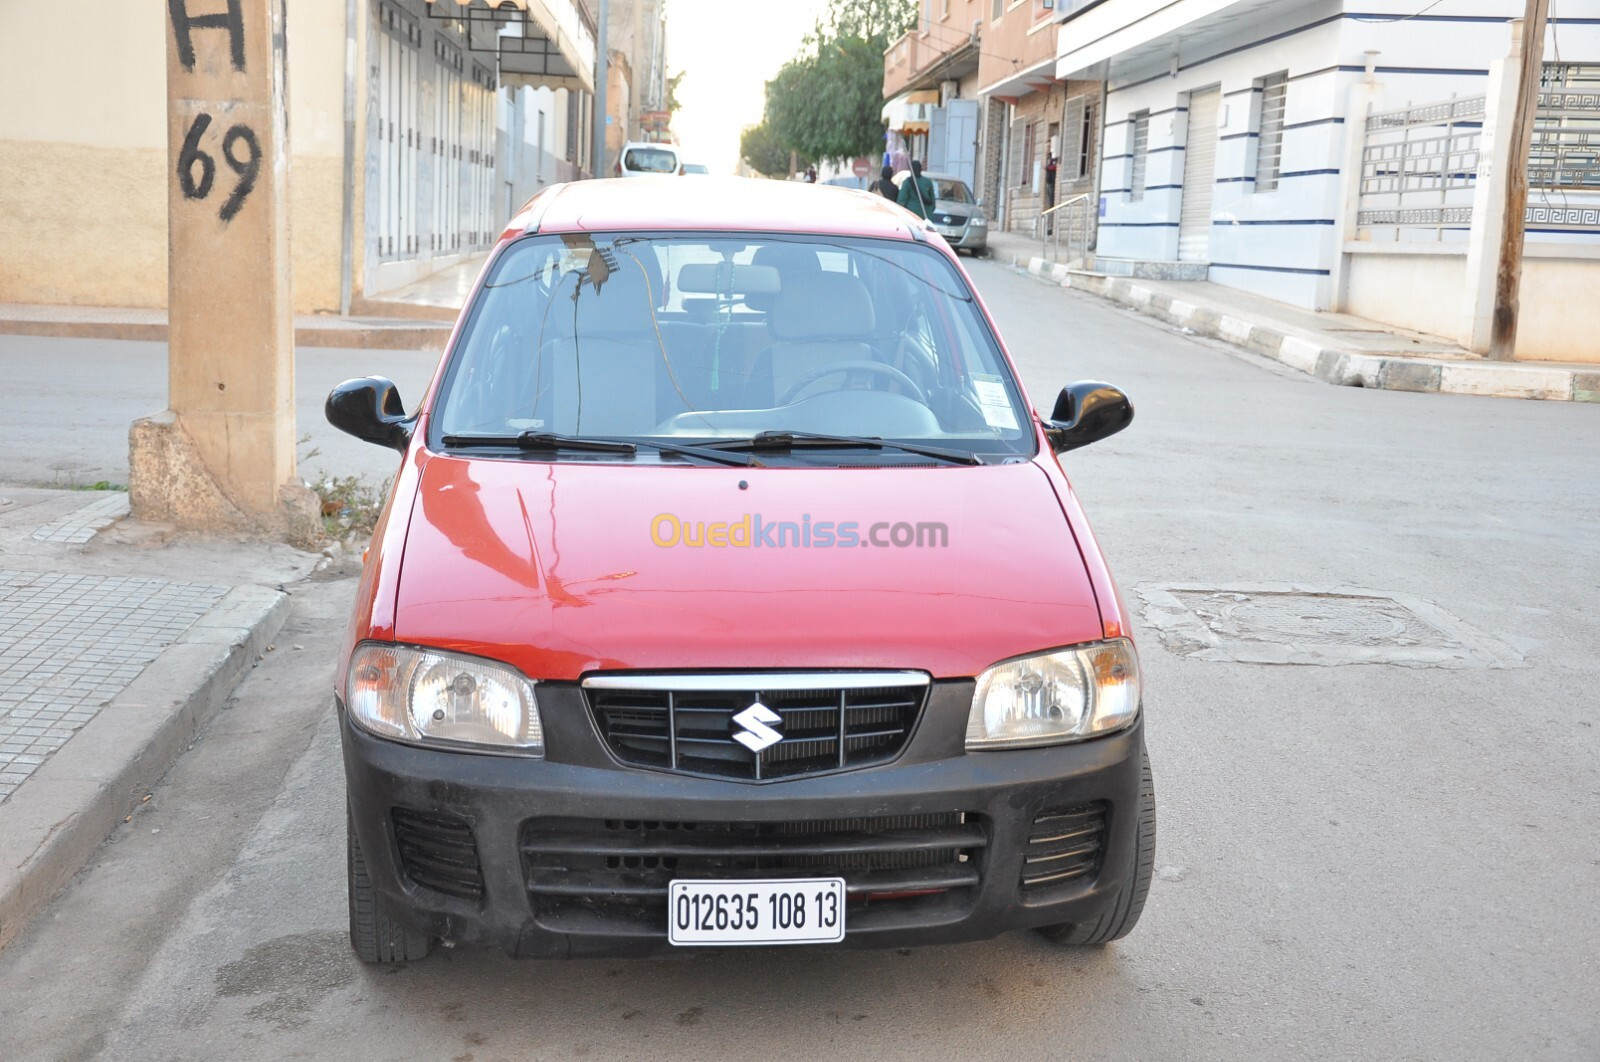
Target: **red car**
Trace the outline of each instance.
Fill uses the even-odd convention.
[[[900,946],[969,940],[1030,927],[1063,944],[1100,944],[1129,933],[1140,916],[1153,870],[1155,807],[1143,731],[1139,666],[1125,608],[1056,456],[1126,428],[1133,407],[1113,386],[1083,382],[1063,389],[1048,420],[1032,412],[992,321],[949,246],[922,222],[873,194],[784,183],[713,178],[586,182],[544,190],[511,224],[486,264],[428,393],[410,413],[386,379],[350,380],[328,397],[329,421],[358,437],[400,450],[404,460],[370,548],[335,685],[348,790],[350,934],[366,962],[418,960],[439,940],[496,945],[522,958],[647,955],[688,947],[793,944]]]

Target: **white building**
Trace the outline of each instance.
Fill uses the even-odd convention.
[[[1475,172],[1453,174],[1461,183],[1421,198],[1416,179],[1397,206],[1458,207],[1456,214],[1426,215],[1434,221],[1420,232],[1409,221],[1387,228],[1357,225],[1370,205],[1374,176],[1416,177],[1422,151],[1412,142],[1395,169],[1363,156],[1367,115],[1491,92],[1490,64],[1507,54],[1511,18],[1521,18],[1522,0],[1070,0],[1058,6],[1058,79],[1096,77],[1106,85],[1096,263],[1110,272],[1133,268],[1132,263],[1187,263],[1140,268],[1159,274],[1209,279],[1311,309],[1364,308],[1352,305],[1351,283],[1373,277],[1359,243],[1382,244],[1382,252],[1419,252],[1409,273],[1427,273],[1442,298],[1460,290],[1470,225],[1448,223],[1471,213]],[[1543,55],[1567,66],[1547,66],[1547,80],[1581,80],[1589,75],[1575,64],[1600,60],[1600,21],[1569,4],[1551,21]],[[1415,126],[1419,134],[1454,137],[1435,169],[1447,186],[1453,171],[1476,168],[1478,119]],[[1600,242],[1600,226],[1529,224],[1530,255],[1533,242]],[[1461,335],[1453,312],[1396,323]],[[1579,198],[1595,179],[1592,152],[1566,176]]]

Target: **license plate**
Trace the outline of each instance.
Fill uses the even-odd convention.
[[[675,945],[761,945],[841,942],[845,931],[845,884],[843,878],[744,881],[730,880],[675,880],[670,883],[668,913],[669,941]]]

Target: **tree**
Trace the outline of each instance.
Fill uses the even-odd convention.
[[[828,10],[803,43],[801,53],[768,82],[764,123],[777,147],[815,159],[843,159],[880,152],[886,127],[881,118],[885,49],[916,22],[918,7],[916,0],[831,0]]]
[[[741,135],[740,148],[741,158],[756,172],[769,177],[782,177],[790,174],[791,158],[790,149],[780,144],[773,135],[769,126],[765,122],[746,128]],[[810,164],[810,159],[804,158],[799,161],[802,168]]]
[[[687,73],[686,69],[667,79],[666,86],[666,108],[669,113],[674,113],[682,108],[678,95],[679,89]]]

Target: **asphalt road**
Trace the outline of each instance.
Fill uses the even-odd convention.
[[[913,952],[770,951],[656,962],[513,963],[494,953],[457,948],[401,969],[362,969],[345,945],[342,791],[327,679],[353,584],[348,578],[304,585],[291,628],[190,755],[39,923],[0,955],[0,1055],[8,1058],[273,1059],[354,1054],[374,1058],[631,1058],[1582,1059],[1600,1058],[1600,746],[1595,724],[1600,646],[1600,409],[1590,406],[1337,389],[981,262],[973,270],[1041,407],[1069,379],[1100,377],[1125,386],[1139,406],[1135,426],[1065,462],[1133,609],[1150,588],[1290,583],[1323,588],[1351,584],[1420,598],[1521,655],[1526,667],[1264,666],[1179,656],[1141,629],[1150,746],[1160,804],[1158,878],[1134,935],[1104,950],[1058,950],[1029,935]],[[75,412],[112,438],[121,430],[99,398]],[[126,344],[81,351],[83,366],[126,364]],[[14,440],[19,416],[49,422],[50,413],[5,401]]]

